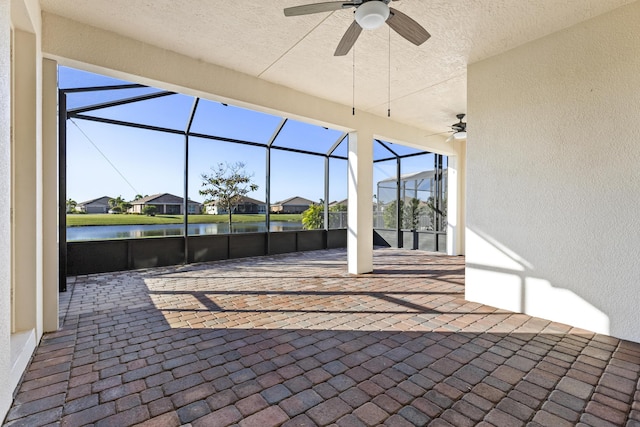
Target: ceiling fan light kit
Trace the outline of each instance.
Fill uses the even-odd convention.
[[[387,20],[390,14],[389,7],[383,1],[373,0],[363,4],[356,9],[355,16],[356,21],[364,30],[374,30],[380,28]]]
[[[284,15],[289,17],[326,12],[332,12],[350,8],[356,8],[355,19],[345,32],[335,51],[334,56],[344,56],[351,50],[363,29],[370,30],[379,28],[386,23],[392,29],[404,38],[418,47],[430,38],[430,34],[419,23],[400,11],[387,5],[394,0],[354,0],[350,2],[340,1],[333,1],[314,3],[284,8]]]

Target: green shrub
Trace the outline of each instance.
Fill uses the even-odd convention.
[[[302,213],[302,222],[304,229],[309,230],[319,229],[323,228],[324,224],[324,206],[319,204],[312,204],[309,208]]]
[[[142,213],[148,216],[155,216],[157,212],[157,210],[156,206],[152,205],[148,205],[143,208]]]

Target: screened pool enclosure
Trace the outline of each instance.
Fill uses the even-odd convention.
[[[446,252],[447,206],[447,157],[433,153],[419,152],[406,152],[407,148],[380,141],[376,141],[380,147],[394,156],[374,160],[374,175],[380,170],[387,171],[387,178],[374,179],[374,244],[432,251]]]
[[[60,267],[62,284],[66,275],[84,274],[346,246],[347,177],[348,135],[341,131],[208,100],[61,67],[59,83],[59,184]],[[446,229],[446,157],[376,139],[374,143],[374,244],[444,251],[442,236]],[[168,194],[183,205],[171,207],[171,226],[154,225],[156,231],[100,234],[97,228],[86,227],[80,238],[67,238],[67,213],[72,197],[84,201],[121,199],[125,206]],[[211,211],[198,191],[202,188],[202,174],[218,163],[229,163],[242,161],[258,189],[247,195],[247,203],[253,203],[256,214],[250,225],[233,224],[231,229],[204,220]],[[319,226],[308,229],[271,210],[290,200],[305,200],[319,208],[322,217]],[[408,227],[402,219],[414,196],[420,201],[415,211],[420,218],[418,228]],[[403,178],[417,172],[429,174],[415,190]],[[430,235],[413,245],[415,233]],[[396,180],[402,174],[401,186]]]

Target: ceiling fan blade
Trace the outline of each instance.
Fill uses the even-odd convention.
[[[430,38],[430,34],[417,22],[405,14],[393,8],[389,8],[391,13],[389,18],[386,21],[389,26],[400,35],[412,43],[418,46],[420,45]]]
[[[351,49],[355,43],[359,36],[362,31],[362,29],[358,23],[354,20],[348,28],[339,43],[334,53],[334,56],[343,56],[347,54]]]
[[[303,5],[286,8],[284,10],[284,16],[295,16],[318,13],[339,10],[344,8],[356,6],[354,3],[339,1],[332,1],[330,2],[325,2]]]

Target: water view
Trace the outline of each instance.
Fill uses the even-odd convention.
[[[175,236],[183,236],[183,224],[155,224],[151,225],[119,225],[85,226],[67,227],[67,241],[99,240]],[[188,235],[229,234],[229,227],[228,223],[211,223],[207,224],[188,224]],[[247,222],[232,224],[232,233],[266,232],[266,226],[264,222]],[[303,229],[302,222],[271,221],[271,231],[294,231]]]

